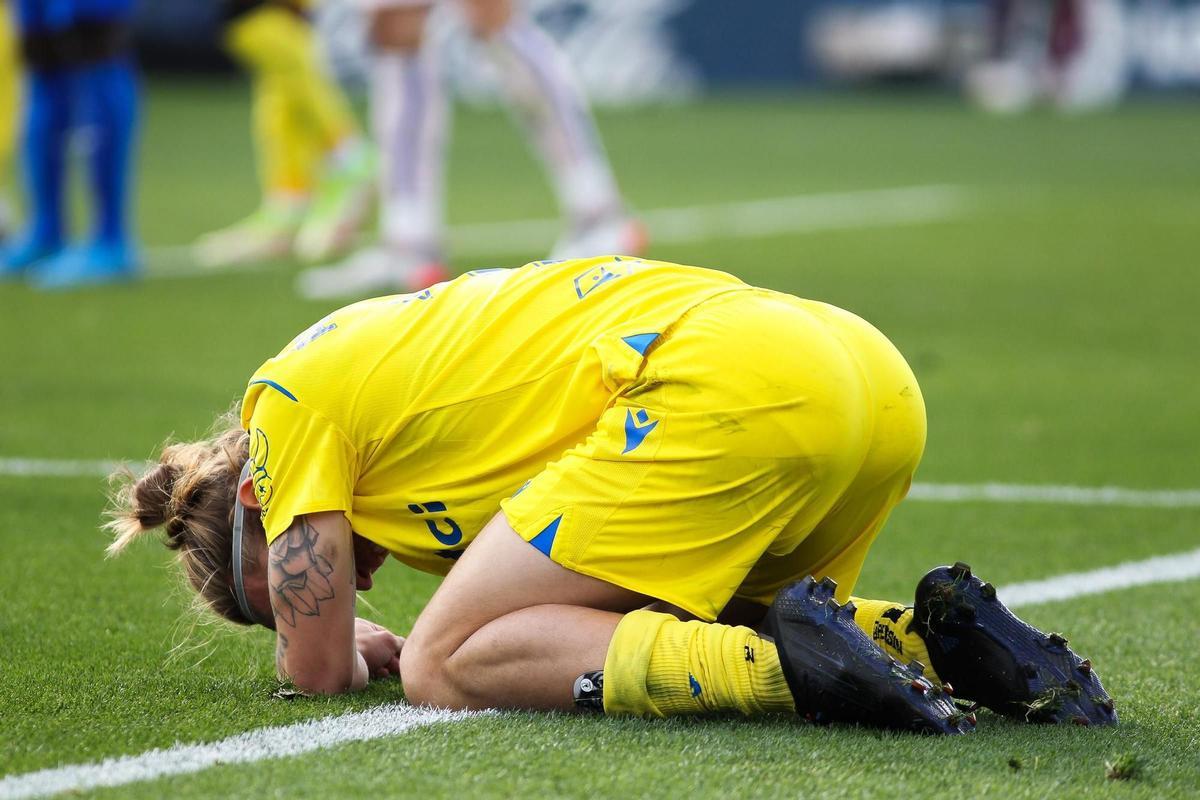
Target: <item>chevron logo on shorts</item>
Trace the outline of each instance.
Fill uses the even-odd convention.
[[[640,409],[635,413],[631,408],[627,413],[625,424],[626,447],[621,454],[628,453],[640,446],[648,435],[658,425],[658,420],[650,421],[649,415],[645,409]]]

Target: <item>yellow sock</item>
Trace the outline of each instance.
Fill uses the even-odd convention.
[[[879,646],[886,652],[906,664],[917,661],[925,666],[924,676],[934,681],[941,682],[933,669],[924,640],[915,631],[910,631],[914,608],[893,602],[852,597],[851,601],[856,605],[855,622]]]
[[[794,712],[794,704],[773,643],[758,636],[752,629],[695,621],[683,622],[670,615],[642,610],[627,614],[618,626],[606,656],[604,671],[604,707],[606,713],[661,717],[689,714],[737,711],[747,715],[775,712]]]

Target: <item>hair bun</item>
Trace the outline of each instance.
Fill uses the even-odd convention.
[[[134,487],[133,496],[133,514],[142,528],[146,530],[165,526],[177,516],[174,492],[179,473],[177,467],[169,463],[161,463],[156,465],[138,480]]]

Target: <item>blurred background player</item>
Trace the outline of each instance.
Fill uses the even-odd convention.
[[[292,252],[307,260],[325,259],[346,249],[371,211],[376,167],[372,148],[363,136],[342,91],[329,74],[307,15],[308,0],[229,0],[225,4],[225,47],[253,78],[253,130],[257,147],[263,195],[260,207],[247,218],[227,228],[205,235],[196,243],[195,258],[207,266],[225,266],[284,256]]]
[[[1064,110],[1083,110],[1111,106],[1121,99],[1128,84],[1128,73],[1125,10],[1120,0],[991,0],[988,11],[988,51],[986,59],[969,70],[966,79],[967,94],[981,107],[1001,114],[1023,111],[1043,98]]]
[[[426,33],[428,16],[435,0],[356,0],[369,13],[369,38],[375,53],[370,72],[372,124],[382,163],[380,178],[381,208],[380,244],[357,253],[341,264],[302,272],[298,288],[305,297],[322,298],[420,288],[443,277],[443,181],[449,109],[446,82],[439,68],[439,48]],[[496,69],[503,94],[544,165],[568,226],[550,256],[564,258],[613,253],[638,254],[645,246],[644,228],[627,213],[584,97],[559,46],[510,0],[459,0],[471,32]]]
[[[138,95],[129,48],[130,17],[134,0],[17,0],[16,9],[27,72],[23,156],[28,195],[26,230],[6,249],[0,262],[0,276],[9,277],[27,276],[38,288],[58,288],[130,278],[137,273],[138,260],[128,227],[130,155],[136,132]],[[68,139],[74,129],[86,129],[94,223],[90,239],[81,246],[65,248],[64,189]]]
[[[19,111],[19,64],[17,43],[9,3],[5,0],[0,0],[0,243],[7,238],[13,226],[13,213],[9,196],[13,159],[18,127],[17,123]]]

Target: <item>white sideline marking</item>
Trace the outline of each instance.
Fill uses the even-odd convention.
[[[999,589],[1000,597],[1009,607],[1019,607],[1069,599],[1151,584],[1186,581],[1200,577],[1200,549],[1156,557],[1083,572],[1063,574],[1048,579],[1010,584]]]
[[[960,216],[971,208],[971,194],[963,187],[948,185],[917,185],[913,186],[808,194],[735,202],[652,209],[638,212],[639,217],[647,226],[651,244],[669,244],[705,241],[718,238],[751,238],[785,234],[929,223]],[[463,223],[447,228],[451,251],[455,256],[469,258],[521,254],[531,257],[544,256],[563,227],[562,219],[545,218],[497,222]],[[193,263],[189,245],[146,247],[148,259],[154,268],[148,272],[150,278],[175,278],[232,271],[255,272],[270,268],[266,264],[227,268],[206,268]],[[362,245],[372,241],[374,236],[365,238]]]
[[[914,483],[907,499],[935,502],[1041,503],[1075,505],[1183,508],[1200,506],[1200,490],[1189,489],[1171,490],[1144,490],[1110,486],[1102,487],[1085,487],[1064,485],[1003,484],[999,483],[961,484]]]
[[[124,785],[174,775],[195,773],[220,764],[247,763],[293,756],[342,744],[391,736],[425,725],[460,721],[475,714],[424,709],[401,704],[393,704],[365,711],[278,727],[251,730],[214,743],[175,746],[89,764],[69,765],[0,778],[0,800],[15,800]],[[1007,605],[1015,608],[1158,583],[1185,581],[1200,577],[1200,549],[1076,573],[1000,587],[1000,594]]]
[[[135,462],[121,462],[113,460],[76,460],[0,457],[0,475],[14,477],[105,477],[124,463],[137,470],[145,465]]]
[[[973,502],[988,502],[1005,504],[1034,503],[1097,506],[1184,508],[1200,507],[1200,489],[1148,490],[1119,487],[1085,487],[1065,485],[1011,484],[995,483],[967,484],[928,483],[917,482],[912,485],[907,499],[914,501],[954,503]],[[136,472],[149,467],[148,462],[108,460],[72,460],[6,457],[0,456],[0,477],[105,477],[120,465],[128,466]]]
[[[966,189],[949,185],[928,185],[787,196],[765,199],[647,210],[638,214],[648,228],[651,243],[687,243],[723,238],[754,238],[781,234],[921,223],[945,219],[965,212],[970,203]],[[452,227],[450,236],[456,252],[484,255],[525,251],[547,247],[563,227],[560,219],[541,219],[512,222],[473,223]]]
[[[392,704],[364,711],[281,726],[251,730],[216,742],[190,745],[177,744],[169,748],[151,750],[138,755],[113,758],[89,764],[71,765],[4,777],[0,782],[0,800],[15,800],[118,786],[176,775],[198,772],[217,765],[247,763],[293,756],[346,743],[394,736],[419,727],[442,722],[460,721],[474,714],[420,708],[399,704]]]

